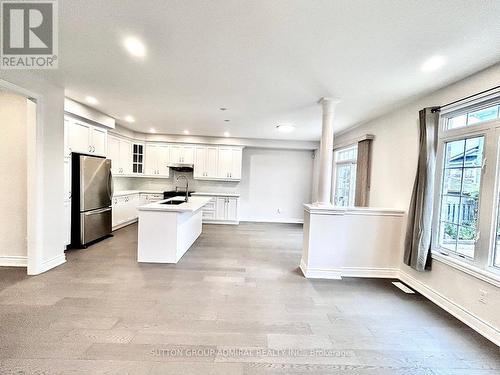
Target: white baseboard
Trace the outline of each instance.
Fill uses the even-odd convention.
[[[117,225],[113,227],[112,226],[112,231],[114,231],[122,228],[127,226],[138,222],[138,218],[131,220]]]
[[[344,277],[374,278],[393,278],[397,279],[399,275],[399,269],[395,268],[376,268],[354,267],[345,267],[337,269],[330,269],[308,268],[301,259],[300,268],[305,277],[308,278],[333,279],[338,280]]]
[[[399,275],[399,279],[417,291],[425,297],[467,325],[471,328],[497,345],[500,346],[500,331],[471,312],[457,304],[441,294],[428,287],[428,286],[404,272],[400,270]]]
[[[62,264],[66,262],[66,257],[64,253],[61,254],[53,258],[43,261],[40,266],[36,273],[32,273],[35,274],[40,274],[45,272]]]
[[[264,223],[272,223],[293,224],[302,224],[304,223],[303,219],[290,218],[286,218],[280,219],[282,218],[274,219],[268,219],[248,218],[243,218],[239,220],[242,222]]]
[[[219,220],[208,220],[202,219],[202,224],[206,224],[223,225],[239,225],[240,222],[238,221],[226,221],[222,220],[218,221]]]
[[[301,270],[304,276],[304,277],[314,279],[330,279],[341,280],[341,274],[338,270],[328,269],[308,268],[303,261],[304,260],[301,260],[300,267]]]
[[[377,268],[355,267],[345,267],[341,269],[341,276],[344,277],[374,278],[392,278],[397,279],[399,276],[399,269],[395,268]]]
[[[27,256],[0,256],[0,266],[9,267],[27,267]]]

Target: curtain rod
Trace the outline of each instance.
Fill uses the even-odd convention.
[[[481,92],[477,93],[449,103],[443,105],[437,108],[437,110],[439,110],[443,108],[460,102],[465,100],[473,98],[479,95],[484,94],[491,91],[496,90],[500,88],[500,86],[495,86],[495,87],[485,90]]]

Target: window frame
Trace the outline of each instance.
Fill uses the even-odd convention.
[[[494,265],[497,219],[500,208],[498,203],[500,195],[499,177],[500,163],[500,118],[490,120],[471,125],[453,129],[447,129],[448,119],[455,116],[459,113],[470,112],[493,105],[491,101],[487,103],[481,102],[474,106],[469,106],[459,111],[441,113],[438,132],[438,147],[436,159],[433,223],[432,229],[433,233],[431,248],[433,257],[446,263],[455,263],[459,269],[468,268],[471,273],[483,272],[487,277],[500,281],[500,268]],[[483,159],[478,207],[477,229],[479,237],[475,244],[474,259],[469,258],[439,246],[439,233],[440,229],[443,186],[443,177],[445,161],[445,143],[484,136]]]

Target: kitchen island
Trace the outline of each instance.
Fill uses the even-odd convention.
[[[211,197],[189,197],[188,202],[185,202],[185,196],[176,197],[148,204],[138,207],[139,216],[138,221],[138,262],[159,263],[177,263],[180,259],[192,245],[202,232],[202,208],[210,201]]]

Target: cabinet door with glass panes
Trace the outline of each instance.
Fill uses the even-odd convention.
[[[132,155],[132,173],[135,174],[143,174],[144,172],[144,145],[142,144],[135,143],[133,144]]]

